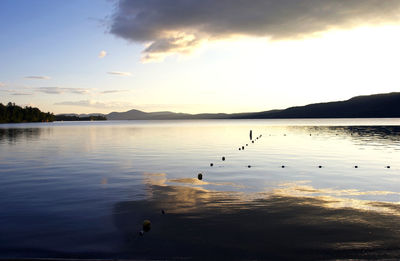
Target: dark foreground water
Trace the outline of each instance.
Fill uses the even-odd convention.
[[[400,128],[400,119],[368,120],[349,120],[187,121],[146,121],[27,124],[0,125],[0,258],[60,257],[65,258],[199,259],[298,259],[378,258],[400,258]],[[151,220],[151,230],[139,236],[144,219]],[[249,129],[253,130],[254,144],[249,139]],[[200,172],[204,175],[201,181],[196,178]]]

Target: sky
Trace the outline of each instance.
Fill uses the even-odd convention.
[[[314,103],[349,99],[354,96],[400,91],[400,79],[398,71],[400,53],[400,0],[250,0],[99,0],[95,1],[77,0],[0,0],[0,102],[5,104],[11,101],[23,106],[32,106],[55,113],[105,113],[135,109],[146,111],[168,111],[192,113],[211,112],[250,112],[284,108]]]

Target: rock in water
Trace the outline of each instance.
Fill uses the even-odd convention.
[[[151,227],[151,224],[150,220],[145,220],[143,221],[143,225],[142,227],[144,232],[146,232],[150,231]]]

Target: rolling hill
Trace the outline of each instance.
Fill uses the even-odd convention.
[[[323,103],[319,103],[302,106],[292,107],[282,110],[273,110],[260,112],[238,113],[233,114],[219,113],[214,114],[210,113],[196,114],[176,113],[167,111],[157,112],[145,112],[137,110],[132,110],[125,112],[115,112],[105,115],[108,120],[165,120],[188,119],[273,119],[284,118],[288,119],[293,118],[387,118],[400,117],[400,91],[393,93],[379,94],[354,97],[348,100]]]

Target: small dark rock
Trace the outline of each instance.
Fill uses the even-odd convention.
[[[144,220],[143,223],[142,227],[144,232],[146,232],[150,231],[151,227],[151,223],[150,220]]]
[[[199,173],[198,175],[198,179],[201,180],[202,180],[203,176],[202,173]]]

